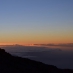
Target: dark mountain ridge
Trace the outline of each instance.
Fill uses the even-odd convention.
[[[44,64],[45,63],[34,61],[26,58],[16,57],[18,56],[13,56],[6,52],[5,51],[4,49],[0,49],[0,73],[73,73],[73,70],[71,69],[58,69],[56,66]]]

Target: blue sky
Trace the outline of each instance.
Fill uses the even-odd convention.
[[[17,34],[20,34],[22,36],[26,35],[27,38],[28,36],[32,35],[30,39],[29,40],[33,38],[37,39],[36,38],[36,37],[33,36],[39,35],[40,39],[42,35],[43,37],[42,39],[46,40],[45,39],[45,38],[50,39],[44,36],[49,36],[50,34],[55,35],[54,37],[58,37],[56,36],[60,37],[58,35],[62,35],[62,33],[64,34],[61,38],[66,35],[66,37],[68,33],[70,36],[69,35],[70,40],[72,40],[71,42],[73,42],[72,36],[73,36],[73,0],[0,0],[0,29],[1,37],[6,36],[10,37],[11,38],[10,34],[11,35],[14,34],[16,36],[20,36]],[[4,38],[4,39],[8,39],[6,38],[8,37]],[[3,39],[2,37],[1,39]],[[4,42],[3,40],[2,42]]]

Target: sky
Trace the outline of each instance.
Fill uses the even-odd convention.
[[[0,42],[1,46],[3,44],[24,44],[22,45],[27,44],[40,44],[55,43],[53,44],[62,43],[73,43],[73,0],[0,0]]]

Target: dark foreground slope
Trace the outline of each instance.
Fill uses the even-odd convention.
[[[27,59],[27,58],[16,57],[11,55],[10,54],[5,52],[5,50],[1,49],[0,50],[0,73],[73,73],[73,70],[63,69],[59,69],[56,67],[51,65],[47,65],[40,62],[35,61]]]

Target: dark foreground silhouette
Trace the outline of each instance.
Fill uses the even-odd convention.
[[[44,64],[40,62],[35,61],[25,58],[24,58],[13,56],[6,52],[5,51],[4,49],[0,49],[0,73],[73,73],[73,70],[67,69],[58,69],[56,66]]]

